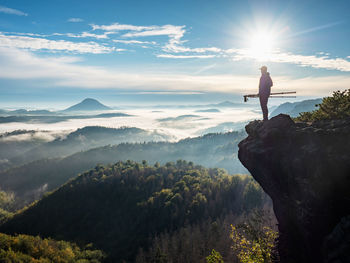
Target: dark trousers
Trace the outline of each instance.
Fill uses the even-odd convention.
[[[263,120],[268,120],[268,109],[267,105],[269,96],[263,95],[261,95],[259,96],[261,108],[263,113]]]

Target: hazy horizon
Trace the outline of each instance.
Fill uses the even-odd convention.
[[[228,101],[233,103],[242,104],[243,107],[252,107],[250,108],[260,107],[258,99],[254,98],[250,99],[247,103],[243,103],[243,96],[228,94],[206,94],[205,98],[202,97],[196,98],[199,94],[193,94],[192,98],[185,99],[181,98],[175,99],[174,95],[168,94],[164,95],[158,94],[146,94],[118,95],[114,95],[118,98],[114,99],[107,95],[89,96],[80,95],[75,98],[71,98],[67,100],[61,99],[63,100],[54,99],[54,101],[50,101],[34,100],[18,100],[8,101],[0,103],[0,109],[9,110],[23,109],[30,110],[44,110],[59,111],[81,102],[87,98],[92,98],[109,107],[119,109],[136,107],[141,108],[148,108],[164,106],[165,107],[183,106],[188,107],[202,105],[204,106],[212,104],[217,104]],[[269,101],[269,107],[277,106],[290,101],[291,103],[311,99],[321,98],[324,96],[299,96],[297,94],[296,98],[271,98]]]

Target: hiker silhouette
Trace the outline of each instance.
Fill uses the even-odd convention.
[[[267,108],[268,99],[270,95],[271,91],[271,87],[273,86],[273,83],[271,78],[269,72],[267,72],[267,68],[266,66],[262,66],[260,69],[261,71],[261,75],[259,83],[259,98],[261,107],[263,114],[263,121],[268,120],[268,106]]]

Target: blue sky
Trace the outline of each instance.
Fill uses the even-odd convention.
[[[350,72],[350,26],[350,1],[226,1],[222,0],[212,1],[203,0],[197,1],[126,1],[68,1],[60,0],[0,1],[0,106],[23,105],[56,105],[78,101],[86,97],[93,97],[111,104],[134,103],[174,103],[213,102],[227,99],[240,100],[242,94],[256,92],[259,75],[258,67],[267,65],[274,81],[273,91],[297,90],[299,98],[327,96],[335,90],[349,88]]]

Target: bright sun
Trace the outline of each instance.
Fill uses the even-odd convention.
[[[250,56],[260,61],[267,60],[272,56],[273,49],[275,48],[276,40],[276,38],[274,34],[270,32],[266,31],[257,31],[259,32],[252,33],[250,38],[249,43],[248,51]]]

